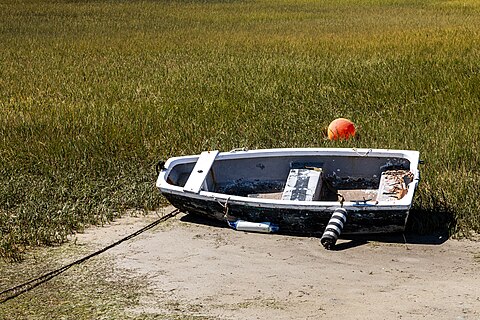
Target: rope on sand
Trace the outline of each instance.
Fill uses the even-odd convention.
[[[161,217],[155,221],[139,230],[99,250],[73,262],[33,279],[0,292],[0,303],[3,303],[29,291],[59,275],[67,270],[71,267],[82,263],[126,241],[131,239],[165,221],[175,216],[180,212],[177,208],[171,212]]]

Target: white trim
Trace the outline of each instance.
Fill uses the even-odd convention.
[[[219,152],[217,151],[204,151],[198,158],[196,163],[183,189],[185,192],[199,193],[203,186],[206,178],[211,167],[212,167],[213,163]]]
[[[343,202],[343,207],[348,210],[357,211],[368,210],[372,211],[383,210],[407,210],[411,207],[415,191],[420,177],[418,169],[419,151],[403,150],[377,149],[322,148],[280,148],[278,149],[263,149],[243,151],[227,152],[221,152],[216,156],[215,160],[221,160],[266,157],[299,156],[345,156],[356,157],[360,156],[369,157],[393,157],[404,158],[410,161],[410,170],[414,175],[414,179],[408,186],[408,193],[400,200],[385,202],[380,202],[370,201],[365,203],[347,202]],[[339,201],[319,201],[305,202],[258,198],[252,198],[228,195],[201,190],[197,193],[188,193],[189,197],[208,200],[211,199],[222,202],[228,200],[232,204],[239,204],[257,207],[266,207],[317,210],[330,210],[339,207]],[[198,155],[191,155],[169,158],[165,164],[165,169],[160,172],[156,184],[162,193],[167,193],[185,196],[184,188],[169,184],[166,180],[172,168],[178,164],[182,164],[196,162],[200,156]]]

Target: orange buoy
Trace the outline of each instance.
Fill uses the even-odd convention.
[[[328,127],[328,139],[331,140],[346,140],[350,138],[350,137],[354,137],[356,131],[355,126],[353,122],[347,119],[343,118],[338,118],[331,122],[329,126]]]

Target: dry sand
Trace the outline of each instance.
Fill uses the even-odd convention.
[[[385,238],[359,238],[339,240],[336,251],[326,251],[316,238],[240,232],[180,214],[174,218],[108,251],[121,275],[146,279],[147,286],[138,306],[127,311],[132,314],[161,314],[173,317],[203,316],[214,319],[322,319],[327,318],[354,319],[480,319],[480,242],[448,240],[441,236],[415,237],[398,235]],[[86,243],[100,246],[111,243],[153,221],[158,217],[154,214],[140,218],[124,218],[106,227],[89,229],[86,233],[77,236],[77,243]]]

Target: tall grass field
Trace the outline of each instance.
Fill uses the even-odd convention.
[[[129,209],[154,209],[166,203],[154,186],[156,176],[154,166],[158,160],[177,155],[195,154],[207,149],[295,147],[353,147],[411,149],[420,151],[425,164],[421,166],[422,178],[408,224],[411,232],[430,232],[447,228],[451,234],[464,235],[480,231],[480,0],[449,1],[437,0],[261,0],[175,1],[5,0],[0,3],[0,256],[9,260],[19,259],[28,247],[61,243],[68,235],[89,225],[106,223]],[[336,117],[346,117],[356,122],[361,139],[335,142],[325,140],[324,129]]]

